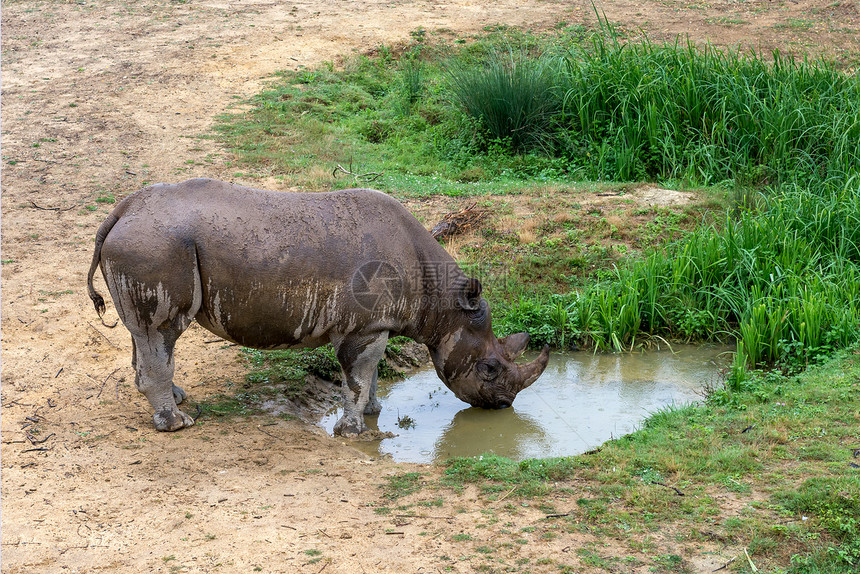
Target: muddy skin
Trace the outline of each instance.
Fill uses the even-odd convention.
[[[267,192],[204,178],[176,184],[156,184],[129,196],[118,205],[99,228],[88,278],[88,292],[99,315],[105,311],[104,298],[92,287],[95,270],[100,267],[120,318],[132,335],[137,387],[153,405],[155,429],[171,432],[194,424],[177,406],[186,394],[173,384],[175,342],[194,320],[211,332],[237,344],[262,349],[319,346],[331,342],[343,372],[344,414],[334,427],[335,435],[357,435],[367,430],[363,415],[380,412],[376,393],[377,366],[389,336],[404,335],[428,346],[438,375],[457,397],[474,406],[496,409],[510,406],[517,393],[534,382],[548,364],[548,349],[528,365],[513,363],[528,343],[528,334],[520,333],[498,340],[492,332],[489,304],[482,298],[480,281],[466,277],[454,261],[410,213],[395,200],[376,190],[356,189],[314,194]]]

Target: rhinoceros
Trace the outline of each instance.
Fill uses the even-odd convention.
[[[288,193],[259,190],[210,179],[195,179],[175,184],[155,184],[124,198],[99,227],[88,277],[88,293],[100,317],[105,312],[105,300],[92,286],[96,268],[100,267],[120,319],[132,335],[135,384],[153,406],[155,429],[169,432],[193,425],[193,419],[177,407],[187,394],[173,383],[175,342],[194,320],[216,335],[237,344],[260,349],[315,347],[332,342],[343,376],[343,414],[334,427],[335,435],[353,435],[367,430],[363,414],[376,414],[382,409],[376,397],[377,367],[390,335],[404,335],[427,345],[438,376],[459,399],[479,408],[498,409],[510,406],[518,392],[532,384],[545,369],[550,354],[546,347],[532,363],[515,364],[530,338],[524,332],[498,339],[492,332],[490,311],[478,280],[467,277],[445,250],[396,199],[368,188],[318,193]]]

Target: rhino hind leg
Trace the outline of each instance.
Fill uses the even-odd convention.
[[[173,384],[174,370],[174,349],[176,341],[189,326],[202,304],[202,291],[194,247],[177,240],[144,244],[121,237],[114,238],[112,233],[102,250],[102,262],[105,279],[121,320],[131,334],[133,345],[132,364],[135,370],[135,382],[139,391],[146,396],[154,411],[153,422],[158,431],[173,431],[194,425],[194,420],[176,406],[186,398],[185,391]],[[153,269],[147,262],[153,259],[174,263],[169,270]]]
[[[187,397],[187,393],[180,387],[174,384],[172,388],[174,399],[177,405],[181,404]]]
[[[181,404],[187,397],[187,393],[180,387],[174,384],[173,383],[172,389],[174,400],[177,405]],[[137,346],[134,337],[132,337],[132,366],[137,374]],[[139,384],[137,388],[140,388]],[[184,426],[190,426],[189,424]]]
[[[383,355],[388,336],[387,332],[355,337],[347,337],[335,343],[336,354],[343,370],[343,414],[334,427],[334,434],[344,436],[358,435],[368,429],[363,418],[369,406],[372,410],[378,403],[375,394],[375,385],[377,374],[377,364]]]
[[[136,337],[136,385],[139,391],[144,394],[154,409],[153,421],[157,431],[173,431],[194,425],[193,419],[178,408],[176,404],[185,399],[185,391],[172,383],[174,371],[173,344],[165,344],[156,337],[141,339]]]

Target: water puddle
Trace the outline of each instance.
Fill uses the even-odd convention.
[[[718,370],[729,363],[728,348],[721,346],[673,346],[673,351],[667,350],[630,354],[554,353],[541,379],[518,395],[512,408],[495,411],[474,408],[458,400],[438,378],[432,368],[422,370],[405,380],[379,385],[379,396],[384,408],[378,418],[366,417],[370,427],[392,432],[398,436],[376,443],[354,443],[370,454],[391,454],[396,461],[428,463],[454,456],[472,456],[484,453],[492,453],[518,460],[579,454],[635,430],[648,415],[668,405],[693,402],[701,399],[703,386],[719,381]],[[321,423],[330,434],[341,413],[340,409],[324,417]],[[407,416],[415,424],[405,429],[397,424]]]

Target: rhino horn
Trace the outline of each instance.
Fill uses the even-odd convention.
[[[526,347],[530,338],[528,333],[523,332],[521,333],[512,334],[498,339],[498,340],[509,360],[514,361],[522,354]]]
[[[546,344],[538,357],[532,362],[518,366],[519,370],[518,382],[514,383],[518,386],[515,390],[517,393],[531,385],[543,372],[548,364],[549,356],[549,346]]]

